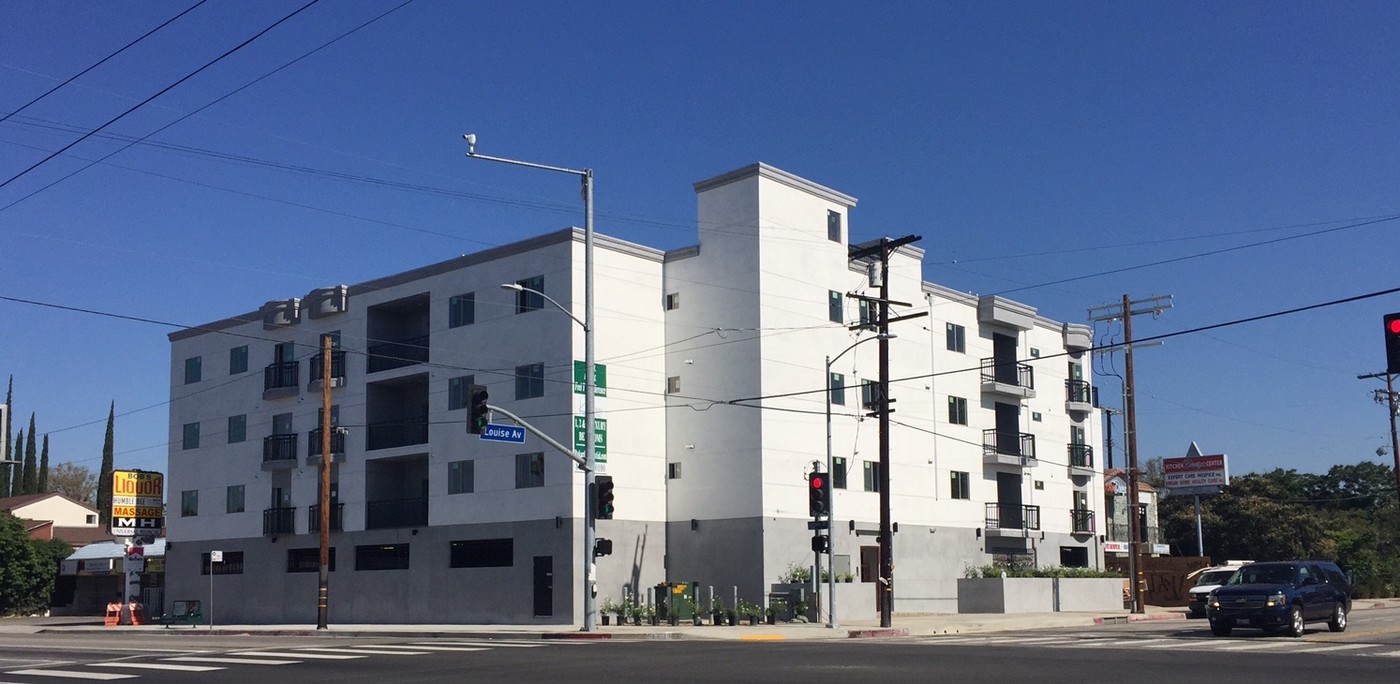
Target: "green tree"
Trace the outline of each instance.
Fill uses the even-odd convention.
[[[49,437],[46,433],[43,438],[37,481],[37,486],[36,493],[44,493],[49,491],[48,485],[49,471]]]
[[[87,504],[94,504],[97,482],[96,476],[89,468],[73,463],[59,463],[54,466],[49,478],[49,484],[50,490],[64,495],[71,499]]]
[[[96,506],[98,511],[100,521],[104,526],[110,522],[110,518],[112,499],[112,482],[114,447],[114,401],[110,404],[100,468],[97,480]]]
[[[11,496],[18,496],[24,493],[22,485],[23,468],[18,463],[11,466]],[[12,453],[15,460],[22,461],[23,448],[23,431],[22,428],[16,439],[14,449]]]
[[[32,412],[25,448],[25,454],[22,475],[22,489],[21,494],[32,494],[37,493],[37,454],[35,416]]]
[[[27,536],[22,521],[8,512],[0,512],[0,615],[27,615],[43,611],[48,607],[61,561],[73,552],[67,543],[56,540],[33,540]]]

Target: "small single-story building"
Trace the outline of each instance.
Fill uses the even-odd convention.
[[[85,545],[62,562],[52,611],[53,615],[103,615],[108,603],[119,600],[122,596],[128,545],[115,541],[105,541]],[[140,600],[149,615],[162,614],[164,602],[164,567],[166,543],[165,538],[156,538],[154,542],[143,546],[144,567],[140,577]]]

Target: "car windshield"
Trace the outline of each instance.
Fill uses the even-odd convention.
[[[1226,583],[1229,578],[1235,573],[1235,570],[1219,570],[1215,571],[1208,571],[1199,576],[1195,584],[1199,586],[1218,585]]]
[[[1229,585],[1250,584],[1293,584],[1294,570],[1293,566],[1283,565],[1274,566],[1245,567],[1236,572],[1229,580]]]

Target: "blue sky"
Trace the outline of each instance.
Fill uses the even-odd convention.
[[[929,281],[978,294],[1004,293],[1054,319],[1085,322],[1087,309],[1133,296],[1175,295],[1174,309],[1133,323],[1139,339],[1399,287],[1400,220],[1346,227],[1398,214],[1400,61],[1394,46],[1400,6],[1382,2],[1153,3],[497,2],[416,1],[99,164],[42,189],[121,145],[110,136],[143,137],[399,5],[401,1],[322,1],[63,154],[0,188],[0,295],[193,326],[330,284],[355,283],[581,222],[574,180],[466,160],[460,134],[475,131],[481,152],[596,170],[599,231],[664,249],[695,243],[693,182],[760,160],[860,198],[850,220],[853,240],[920,233]],[[1384,368],[1380,316],[1400,309],[1400,293],[1177,338],[1136,354],[1141,456],[1180,456],[1194,439],[1205,453],[1228,453],[1235,473],[1281,467],[1311,471],[1370,459],[1388,440],[1385,413],[1356,375]],[[98,466],[108,403],[117,402],[117,467],[165,469],[170,327],[0,300],[0,375],[14,375],[18,424],[36,411],[54,461]],[[210,1],[0,125],[0,183],[75,140],[306,3]],[[197,2],[94,3],[4,0],[0,39],[0,111],[11,111]],[[1117,379],[1097,376],[1105,402],[1116,406]],[[1121,374],[1122,355],[1095,365]],[[1104,342],[1122,332],[1100,324]]]

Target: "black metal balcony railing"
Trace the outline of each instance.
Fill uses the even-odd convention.
[[[986,383],[993,382],[1020,387],[1027,389],[1034,389],[1034,376],[1033,369],[1030,365],[1011,361],[1000,361],[995,358],[982,358],[981,363],[981,382]]]
[[[1012,504],[1004,504],[989,502],[986,506],[986,517],[985,524],[987,528],[998,529],[1029,530],[1040,530],[1040,507],[1032,505]]]
[[[285,388],[294,388],[298,387],[299,367],[299,361],[292,361],[269,364],[265,367],[264,380],[264,391]]]
[[[427,420],[418,420],[384,422],[368,424],[366,431],[366,450],[375,450],[428,443],[428,425]]]
[[[1068,454],[1069,462],[1072,467],[1085,468],[1092,468],[1094,467],[1092,446],[1087,444],[1068,444]]]
[[[983,434],[984,456],[1001,455],[1020,456],[1027,459],[1036,459],[1035,436],[1028,433],[1001,431],[994,429],[986,429]]]
[[[1091,533],[1095,532],[1094,514],[1093,510],[1084,509],[1071,509],[1071,528],[1073,533]]]
[[[344,504],[340,503],[332,503],[329,509],[329,529],[332,531],[340,531],[343,529],[342,525]],[[320,508],[319,504],[308,506],[308,533],[315,533],[319,532],[321,528]]]
[[[1094,405],[1092,387],[1088,381],[1082,380],[1068,379],[1066,382],[1066,401]]]
[[[345,359],[345,352],[332,350],[331,355],[331,378],[343,380],[346,376]],[[323,354],[319,352],[311,357],[308,373],[310,382],[320,381],[324,374],[324,365]]]
[[[322,455],[323,440],[321,428],[317,428],[308,432],[308,457]],[[332,427],[330,437],[332,454],[345,454],[345,434],[340,428]]]
[[[366,529],[396,528],[428,525],[428,501],[425,497],[393,500],[369,501],[366,505]]]
[[[1131,532],[1127,523],[1114,523],[1109,526],[1107,540],[1111,541],[1130,542]],[[1144,542],[1151,544],[1155,544],[1160,542],[1158,527],[1154,526],[1146,526],[1143,528]]]
[[[384,371],[429,362],[429,336],[399,341],[375,344],[368,347],[368,356],[367,369],[369,373]]]
[[[276,434],[265,437],[263,445],[263,463],[287,460],[295,460],[297,456],[297,444],[299,435],[293,434]]]
[[[294,532],[295,507],[279,507],[264,509],[263,535],[290,534]]]

